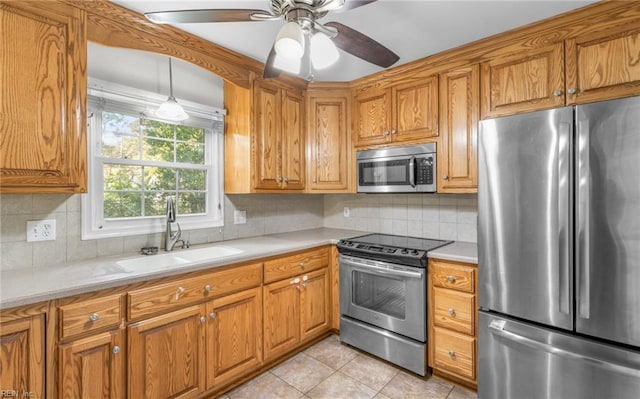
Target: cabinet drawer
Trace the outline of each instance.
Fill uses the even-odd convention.
[[[328,248],[323,248],[318,250],[310,251],[266,262],[265,261],[264,267],[265,283],[269,283],[310,271],[315,270],[328,265]]]
[[[433,322],[435,326],[443,327],[463,333],[471,335],[475,335],[475,295],[441,288],[434,288],[434,318]]]
[[[436,327],[434,330],[435,350],[434,357],[434,368],[454,374],[458,376],[470,379],[475,381],[476,375],[476,340],[477,339]]]
[[[60,332],[60,338],[64,339],[84,332],[91,331],[110,326],[117,326],[121,323],[120,300],[121,296],[117,294],[110,296],[88,300],[76,303],[61,306],[58,308],[59,322],[61,327]]]
[[[262,263],[259,263],[240,267],[237,267],[213,273],[208,276],[206,283],[210,288],[210,295],[214,297],[255,287],[260,286],[262,282]]]
[[[187,305],[196,303],[207,297],[208,293],[205,288],[210,282],[212,278],[205,276],[200,277],[195,277],[173,282],[140,289],[128,293],[128,320],[134,320],[149,315],[162,312],[167,312],[181,307]]]
[[[448,288],[454,290],[471,293],[475,293],[475,271],[474,267],[442,262],[440,261],[431,259],[429,263],[430,272],[432,277],[433,285],[436,287]]]

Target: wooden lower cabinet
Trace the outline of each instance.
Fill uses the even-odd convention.
[[[213,300],[207,304],[207,314],[209,319],[207,323],[207,389],[221,386],[248,371],[260,365],[262,361],[262,289],[259,287]]]
[[[115,399],[124,398],[125,380],[124,381],[125,370],[126,348],[124,338],[124,329],[118,329],[77,340],[59,346],[59,397],[63,399],[85,398],[106,399]]]
[[[128,328],[129,369],[128,374],[128,398],[195,398],[205,391],[206,366],[205,323],[205,304],[189,307],[160,316],[132,324]]]
[[[329,330],[331,326],[331,316],[329,272],[328,266],[324,268],[294,277],[272,283],[264,286],[264,338],[265,360],[274,358],[287,352],[299,343]]]
[[[15,392],[17,397],[29,393],[31,399],[44,398],[45,362],[45,315],[41,314],[4,322],[4,316],[0,331],[0,389],[11,393]]]

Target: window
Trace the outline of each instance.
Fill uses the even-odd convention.
[[[177,203],[178,221],[183,229],[222,226],[222,142],[224,121],[221,111],[202,116],[198,111],[184,106],[191,117],[180,124],[173,124],[150,117],[157,104],[145,98],[144,92],[120,87],[120,91],[127,91],[128,95],[103,90],[98,97],[90,85],[89,117],[89,193],[83,199],[82,213],[83,239],[160,232],[165,231],[166,200],[170,195]],[[135,99],[131,98],[132,92],[138,95]]]

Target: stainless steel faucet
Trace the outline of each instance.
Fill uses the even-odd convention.
[[[172,197],[168,196],[167,199],[166,224],[165,241],[165,251],[172,251],[176,243],[180,241],[181,233],[181,229],[179,223],[176,222],[176,209],[175,204]],[[176,232],[172,232],[172,223],[176,223],[178,229]],[[183,240],[183,246],[185,244]]]

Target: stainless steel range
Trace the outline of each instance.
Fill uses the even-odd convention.
[[[427,251],[452,243],[448,241],[379,234],[370,234],[341,241],[336,245],[339,251],[340,279],[340,306],[341,312],[340,335],[341,341],[373,354],[423,376],[426,374],[427,313],[426,308]]]

